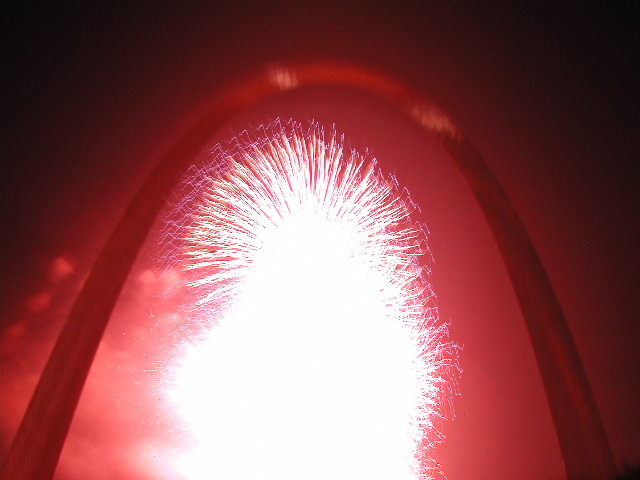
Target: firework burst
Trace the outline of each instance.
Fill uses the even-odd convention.
[[[409,218],[414,206],[392,179],[381,174],[374,160],[349,150],[335,133],[325,136],[320,128],[277,123],[260,140],[239,145],[233,156],[226,158],[224,170],[207,182],[189,228],[187,262],[200,309],[206,313],[207,327],[190,342],[176,369],[171,397],[198,443],[183,465],[190,478],[249,479],[431,479],[438,469],[430,453],[443,438],[436,427],[441,416],[446,372],[451,366],[446,331],[439,323],[425,264],[430,259],[423,228]]]

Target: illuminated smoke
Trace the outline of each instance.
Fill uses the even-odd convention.
[[[170,397],[198,444],[183,460],[182,469],[191,479],[429,479],[439,470],[431,454],[442,438],[437,428],[447,387],[444,377],[453,364],[445,327],[438,325],[434,296],[426,274],[430,258],[423,229],[409,217],[414,207],[392,178],[382,175],[373,159],[350,151],[334,133],[325,136],[320,128],[276,124],[257,141],[239,144],[221,172],[207,179],[188,233],[187,265],[200,309],[208,319],[204,329],[187,342],[188,348],[177,362]]]

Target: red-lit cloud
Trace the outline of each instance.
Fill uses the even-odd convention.
[[[175,478],[174,464],[179,453],[181,433],[176,431],[162,393],[162,371],[172,329],[163,322],[174,322],[175,315],[164,311],[162,305],[171,309],[174,305],[167,299],[167,292],[175,289],[176,282],[180,281],[180,274],[172,271],[156,274],[147,268],[133,275],[123,293],[121,301],[104,336],[89,376],[58,466],[56,478],[132,479]],[[81,277],[67,258],[59,257],[52,261],[49,280],[45,290],[28,297],[19,320],[3,331],[0,340],[0,355],[3,365],[3,388],[0,392],[0,434],[5,445],[9,444],[17,428],[66,313],[61,298],[73,297]]]

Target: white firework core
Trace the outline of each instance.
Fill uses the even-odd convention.
[[[222,174],[210,179],[188,232],[188,265],[200,303],[208,318],[207,328],[191,341],[178,364],[170,395],[198,444],[184,460],[183,468],[189,479],[394,479],[431,479],[438,467],[430,455],[442,437],[434,425],[441,416],[447,329],[437,325],[434,297],[423,264],[429,256],[423,229],[409,217],[413,206],[393,180],[381,174],[373,159],[349,151],[335,134],[324,135],[318,126],[276,125],[268,138],[239,147]]]

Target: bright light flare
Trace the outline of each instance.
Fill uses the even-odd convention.
[[[413,206],[392,180],[381,175],[374,160],[346,150],[335,134],[325,138],[319,127],[276,126],[258,142],[241,146],[219,177],[210,179],[189,233],[188,263],[208,324],[191,342],[177,365],[170,396],[198,444],[184,460],[183,470],[191,479],[430,479],[437,468],[430,454],[442,438],[434,424],[442,416],[443,373],[448,365],[445,327],[437,326],[434,298],[423,265],[428,257],[424,232],[409,216]]]

